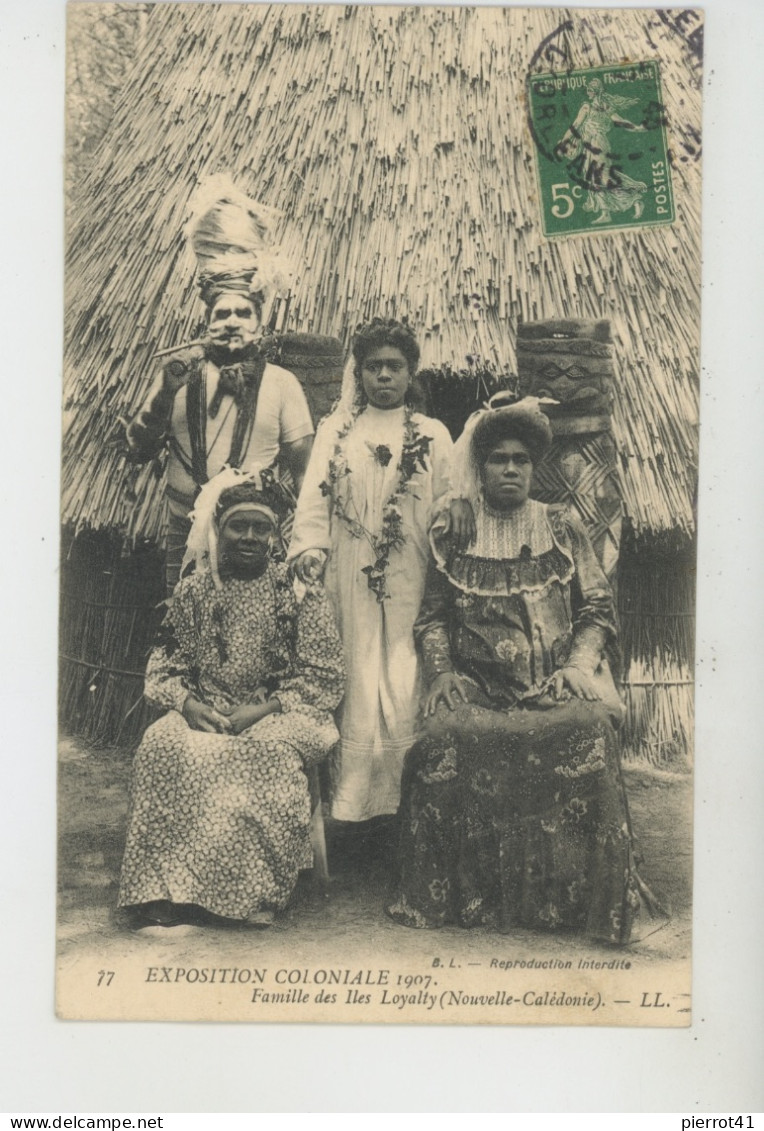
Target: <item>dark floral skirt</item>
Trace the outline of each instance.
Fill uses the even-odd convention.
[[[411,927],[438,927],[448,923],[541,929],[572,928],[607,943],[626,944],[640,900],[616,736],[609,714],[601,704],[575,699],[542,707],[497,710],[473,687],[470,702],[450,711],[442,704],[407,757],[402,784],[399,888],[388,913],[398,922]]]

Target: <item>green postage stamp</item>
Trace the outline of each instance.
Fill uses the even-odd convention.
[[[655,61],[624,65],[598,67],[530,76],[528,83],[529,126],[535,143],[540,210],[544,235],[549,237],[671,223],[675,218],[666,133],[666,116],[661,96],[659,67]]]

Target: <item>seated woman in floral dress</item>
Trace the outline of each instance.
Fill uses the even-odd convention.
[[[278,488],[269,473],[247,475],[228,469],[207,484],[198,498],[187,554],[198,567],[178,585],[147,668],[146,698],[168,712],[147,730],[135,758],[130,813],[119,899],[120,906],[135,909],[139,924],[167,926],[219,917],[262,924],[287,903],[301,869],[311,867],[310,806],[306,769],[325,757],[339,737],[331,714],[341,700],[344,682],[341,642],[323,591],[314,587],[298,606],[285,565],[271,561],[268,553],[277,530]]]
[[[399,888],[388,912],[398,922],[413,927],[494,925],[498,928],[575,928],[602,942],[627,943],[643,889],[636,874],[615,728],[623,712],[607,663],[615,648],[615,615],[611,591],[580,520],[564,507],[544,505],[528,498],[533,468],[551,444],[551,428],[537,401],[531,399],[475,415],[456,446],[453,485],[471,499],[477,522],[477,540],[463,553],[436,522],[430,537],[435,557],[415,631],[429,684],[423,732],[406,759],[402,790]]]

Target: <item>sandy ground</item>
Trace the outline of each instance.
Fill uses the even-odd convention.
[[[331,882],[324,893],[306,872],[288,910],[269,931],[225,927],[177,929],[150,944],[178,959],[194,960],[197,950],[213,948],[220,961],[234,962],[245,952],[250,961],[254,952],[275,953],[285,964],[306,962],[328,947],[347,961],[368,953],[395,954],[398,960],[417,963],[436,954],[478,959],[497,952],[541,956],[598,954],[597,945],[572,936],[542,935],[520,930],[499,937],[485,929],[446,928],[438,932],[405,930],[394,924],[381,912],[391,867],[384,842],[347,843],[328,825]],[[61,962],[90,953],[106,966],[112,959],[137,957],[147,944],[146,933],[130,931],[114,910],[124,834],[131,755],[123,751],[88,748],[67,738],[61,742],[59,780],[59,955]],[[692,783],[689,775],[632,767],[625,771],[633,824],[644,861],[641,873],[649,886],[671,905],[671,919],[652,919],[645,913],[627,950],[649,965],[685,959],[690,947]],[[602,948],[599,956],[611,957],[613,953]]]

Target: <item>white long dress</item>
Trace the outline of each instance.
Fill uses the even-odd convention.
[[[348,683],[338,719],[342,741],[333,765],[333,816],[339,820],[360,821],[398,811],[403,758],[415,740],[421,693],[419,666],[412,629],[421,605],[429,553],[427,534],[435,501],[447,492],[452,440],[442,423],[416,413],[412,418],[418,432],[431,440],[425,469],[417,469],[400,506],[405,544],[390,553],[385,582],[390,596],[380,603],[362,571],[375,560],[368,537],[354,537],[345,521],[333,512],[331,496],[320,488],[328,479],[329,464],[347,416],[336,412],[320,425],[297,507],[289,556],[292,561],[306,549],[322,549],[329,553],[324,585],[332,602],[343,644]],[[368,406],[357,418],[341,445],[350,473],[339,482],[344,509],[375,535],[381,534],[384,507],[396,487],[404,438],[405,409],[383,410]],[[384,467],[373,451],[382,444],[392,453],[388,464]]]

